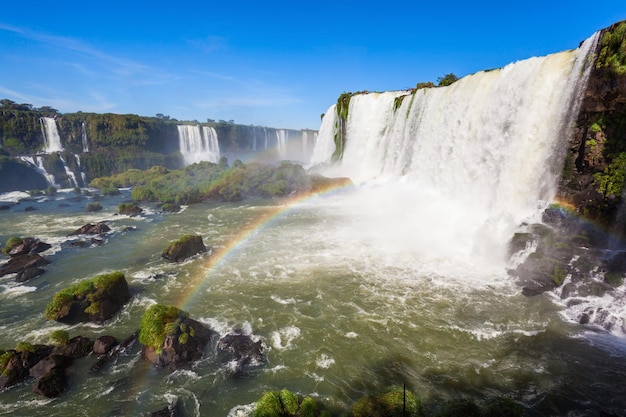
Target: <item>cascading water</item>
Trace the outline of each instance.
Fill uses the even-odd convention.
[[[277,147],[279,158],[286,158],[287,154],[287,146],[288,134],[285,130],[281,129],[276,130],[277,143]]]
[[[34,168],[38,172],[44,176],[49,185],[54,187],[58,187],[52,174],[48,173],[43,164],[43,158],[40,156],[35,157],[29,156],[21,156],[17,158],[26,163]]]
[[[203,161],[217,163],[220,158],[219,144],[216,130],[212,127],[208,126],[204,126],[178,125],[179,141],[179,149],[183,156],[186,165]]]
[[[85,124],[83,121],[81,124],[81,136],[83,148],[83,153],[85,153],[89,152],[89,145]]]
[[[58,131],[55,119],[50,117],[41,117],[40,121],[42,129],[42,134],[44,138],[44,152],[49,153],[63,151],[63,147],[61,141]]]
[[[68,178],[70,186],[74,187],[78,187],[79,185],[77,179],[75,175],[71,170],[62,155],[59,154],[59,158],[62,163],[63,166],[66,174]]]
[[[564,156],[558,153],[576,111],[582,86],[586,84],[587,55],[596,42],[593,37],[576,50],[521,61],[496,70],[470,75],[447,87],[416,90],[412,93],[403,91],[354,95],[350,101],[346,131],[346,143],[342,161],[326,173],[350,177],[354,182],[370,185],[385,182],[385,187],[370,190],[371,200],[358,203],[359,207],[372,212],[372,224],[379,224],[382,235],[398,232],[389,236],[437,258],[465,259],[469,263],[503,261],[503,250],[515,227],[538,211],[539,205],[554,198],[556,178]],[[331,107],[324,117],[312,164],[327,162],[335,149],[334,140],[337,123],[336,108]]]

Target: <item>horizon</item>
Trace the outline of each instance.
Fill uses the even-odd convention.
[[[0,72],[0,96],[18,103],[52,107],[63,113],[83,112],[129,114],[151,117],[162,114],[181,121],[233,120],[235,124],[302,130],[319,130],[321,117],[343,92],[406,90],[421,82],[435,82],[449,72],[461,77],[483,70],[503,67],[512,62],[573,49],[597,31],[626,18],[626,3],[611,0],[593,6],[593,12],[582,2],[525,3],[522,8],[488,1],[478,6],[455,1],[440,5],[401,4],[390,8],[351,0],[338,3],[325,1],[310,4],[296,4],[287,2],[210,4],[190,1],[182,11],[164,2],[152,2],[150,7],[115,1],[102,5],[71,1],[52,7],[42,2],[4,5],[0,26],[1,56],[4,63]]]

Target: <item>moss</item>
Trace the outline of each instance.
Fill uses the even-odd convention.
[[[144,345],[152,348],[156,351],[160,353],[163,342],[168,334],[173,334],[180,324],[177,320],[188,317],[188,313],[172,305],[155,304],[148,309],[141,319],[141,323],[139,331],[139,341]]]
[[[287,389],[280,390],[280,398],[283,408],[285,412],[291,415],[296,415],[297,411],[298,411],[299,405],[298,397]]]
[[[2,248],[3,253],[7,254],[7,256],[10,252],[12,250],[23,243],[23,238],[17,237],[12,237],[7,240],[7,241],[3,249]]]
[[[69,342],[69,334],[67,331],[63,330],[56,330],[52,332],[50,336],[50,340],[53,344],[58,345],[67,345]]]
[[[419,399],[410,391],[406,391],[401,387],[393,387],[384,393],[377,395],[364,397],[357,401],[352,408],[352,417],[389,417],[418,416],[421,414],[421,405]]]
[[[350,101],[354,94],[350,92],[347,92],[340,95],[338,99],[336,107],[337,117],[337,124],[335,127],[335,137],[334,135],[335,150],[332,156],[332,161],[337,161],[342,159],[346,142],[346,126],[348,118],[349,105]]]
[[[622,284],[623,280],[623,275],[619,273],[606,272],[604,276],[604,282],[614,286],[619,286]]]
[[[302,401],[299,412],[299,417],[316,417],[318,408],[313,398],[309,397],[305,397]]]
[[[596,69],[607,69],[616,74],[621,75],[626,74],[626,22],[621,22],[605,31],[600,42],[601,48],[596,63]]]
[[[105,295],[108,289],[119,284],[120,280],[125,282],[125,277],[123,273],[119,272],[113,272],[99,275],[91,279],[84,280],[55,294],[52,300],[46,308],[45,315],[48,319],[55,320],[59,319],[68,313],[73,303],[85,301],[87,305],[83,311],[90,315],[94,315],[98,313],[100,307],[99,302]]]
[[[594,178],[597,190],[606,199],[612,197],[620,198],[626,177],[626,152],[622,152],[613,159],[608,166],[604,169],[602,173],[598,173],[594,174]]]
[[[18,343],[15,349],[18,352],[24,353],[28,352],[32,353],[35,352],[35,347],[31,344],[27,342],[18,342]]]
[[[276,391],[270,391],[265,393],[257,403],[254,413],[254,417],[279,417],[283,416],[282,410],[283,412],[282,404],[279,393]]]
[[[552,273],[550,276],[551,279],[557,287],[563,284],[564,281],[567,275],[565,270],[560,267],[556,264],[553,269]]]
[[[183,333],[179,336],[178,340],[179,344],[183,345],[187,344],[187,343],[189,339],[189,334],[187,333]]]

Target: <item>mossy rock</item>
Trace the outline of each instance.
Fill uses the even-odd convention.
[[[351,417],[417,417],[421,415],[421,405],[418,397],[409,390],[405,390],[401,387],[393,387],[382,394],[363,397],[352,406]]]
[[[55,294],[45,311],[45,318],[71,324],[87,321],[101,323],[109,319],[129,301],[131,296],[124,274],[119,272],[99,275],[91,279],[84,280]]]
[[[163,250],[162,257],[173,262],[181,262],[197,254],[207,252],[207,249],[203,242],[202,237],[197,235],[186,235],[169,244],[167,248]]]
[[[135,216],[140,214],[144,211],[143,210],[142,208],[135,204],[129,203],[121,203],[123,204],[119,204],[118,208],[119,214],[131,216]]]
[[[155,304],[148,309],[142,318],[138,337],[142,347],[142,353],[144,357],[152,362],[159,368],[175,369],[180,365],[199,359],[203,356],[204,350],[214,333],[200,322],[189,318],[188,313],[172,305]]]
[[[279,391],[271,391],[267,392],[258,400],[253,416],[256,417],[316,417],[320,415],[316,402],[310,397],[301,398],[287,389]]]

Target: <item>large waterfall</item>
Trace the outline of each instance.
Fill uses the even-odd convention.
[[[60,151],[63,151],[63,148],[58,130],[55,119],[50,117],[41,117],[40,121],[42,128],[42,134],[44,138],[44,152],[49,153]]]
[[[186,165],[203,161],[217,163],[220,158],[220,153],[217,133],[213,127],[207,126],[178,125],[179,143],[179,149],[183,156]]]
[[[561,151],[580,101],[578,97],[588,77],[587,56],[597,40],[593,36],[578,49],[514,63],[501,69],[477,73],[463,78],[448,87],[355,95],[351,98],[345,131],[346,139],[342,160],[325,172],[347,177],[372,189],[367,200],[356,203],[359,211],[372,211],[371,222],[381,224],[380,232],[375,239],[388,235],[390,241],[399,240],[421,252],[440,258],[470,259],[474,261],[483,257],[503,259],[502,251],[514,228],[537,211],[538,206],[554,197],[557,176],[560,172],[564,155]],[[329,163],[335,148],[334,137],[339,128],[336,106],[332,105],[323,119],[312,163]],[[374,187],[383,181],[384,187]]]

